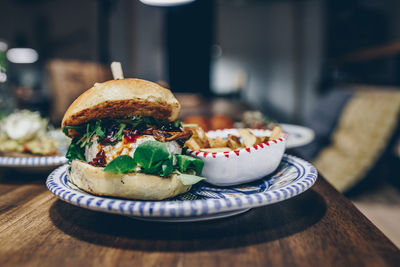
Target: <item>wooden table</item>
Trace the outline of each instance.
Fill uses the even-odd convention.
[[[220,220],[191,223],[158,223],[138,221],[127,217],[91,211],[74,206],[57,199],[45,187],[46,174],[36,175],[0,171],[0,266],[26,265],[31,266],[208,266],[400,266],[400,251],[342,195],[320,177],[312,188],[299,196],[280,203],[251,210],[244,214]]]

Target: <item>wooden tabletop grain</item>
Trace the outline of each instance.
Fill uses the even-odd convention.
[[[159,223],[138,221],[127,217],[91,211],[68,204],[56,198],[45,187],[46,174],[17,173],[0,169],[0,266],[136,266],[343,266],[400,266],[400,251],[342,195],[320,177],[311,189],[298,196],[280,203],[253,209],[244,214],[220,220],[190,223]]]

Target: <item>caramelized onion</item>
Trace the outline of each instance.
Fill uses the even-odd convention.
[[[89,164],[96,167],[105,167],[107,163],[106,160],[106,158],[104,150],[100,150],[96,155],[96,157],[92,159],[92,160]]]

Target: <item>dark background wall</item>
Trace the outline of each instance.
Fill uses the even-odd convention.
[[[213,28],[210,44],[212,53],[210,71],[210,89],[215,94],[225,94],[237,89],[238,80],[242,81],[239,95],[252,106],[262,110],[281,121],[301,121],[311,113],[321,87],[330,88],[338,82],[377,82],[398,85],[398,59],[394,57],[370,64],[336,66],[331,60],[369,45],[389,43],[400,39],[400,2],[395,0],[374,1],[370,0],[359,1],[355,0],[342,1],[324,0],[297,0],[265,1],[249,0],[245,1],[215,1],[214,13],[206,16]],[[100,49],[105,44],[98,44],[103,31],[99,26],[99,5],[109,0],[71,0],[38,1],[22,0],[1,0],[0,38],[7,40],[11,46],[22,44],[38,49],[41,59],[55,58],[65,58],[89,60],[101,60]],[[146,6],[138,1],[126,0],[112,1],[110,8],[108,48],[110,60],[122,61],[126,76],[139,77],[155,81],[162,80],[174,83],[169,77],[171,66],[168,56],[168,21],[173,24],[174,18],[168,17],[172,13],[163,8]],[[179,90],[193,90],[186,85],[190,82],[194,84],[205,75],[198,74],[186,79],[183,85],[176,85]],[[190,59],[190,52],[186,57],[188,72],[199,73],[195,59]],[[207,91],[204,85],[194,91]]]

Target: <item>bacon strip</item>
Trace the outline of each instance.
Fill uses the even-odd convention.
[[[148,135],[152,135],[154,130],[151,126],[150,128],[145,129],[139,132],[142,134]]]
[[[157,141],[164,142],[176,140],[180,140],[184,139],[185,140],[189,139],[192,135],[192,131],[190,129],[186,129],[182,132],[167,132],[159,130],[153,130],[152,134]]]

